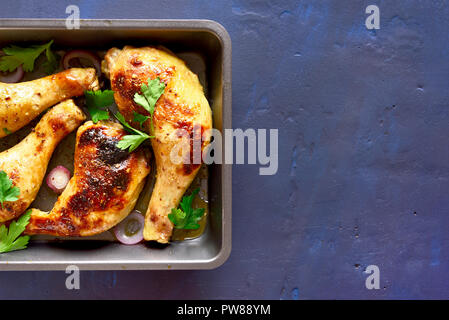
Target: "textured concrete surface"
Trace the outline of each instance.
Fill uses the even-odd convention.
[[[447,1],[336,1],[171,1],[167,3],[158,1],[1,1],[0,17],[63,18],[67,4],[79,4],[82,18],[206,18],[215,20],[227,27],[233,42],[233,123],[236,128],[279,128],[279,173],[274,176],[258,176],[257,166],[235,166],[233,180],[233,249],[230,259],[221,268],[211,271],[151,272],[82,272],[82,289],[76,292],[65,290],[63,272],[0,272],[0,298],[260,298],[283,299],[338,298],[449,298],[449,213],[449,148],[447,140],[449,133],[449,6]],[[374,32],[365,28],[365,7],[377,3],[381,12],[381,29]],[[366,290],[364,268],[371,263],[380,266],[380,290]]]

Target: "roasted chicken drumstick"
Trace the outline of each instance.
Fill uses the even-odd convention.
[[[79,96],[83,94],[85,90],[94,90],[98,89],[98,81],[95,69],[91,68],[72,68],[43,78],[31,81],[11,84],[9,83],[0,83],[0,138],[23,127],[27,124],[42,112],[57,103],[72,97]]]
[[[156,162],[157,177],[146,216],[144,232],[144,240],[153,240],[163,243],[169,242],[172,233],[173,225],[168,216],[172,208],[177,207],[183,195],[195,177],[199,169],[201,160],[196,164],[176,164],[171,161],[170,154],[174,146],[179,143],[175,138],[178,129],[183,129],[188,132],[189,136],[193,136],[194,126],[200,129],[200,135],[212,127],[212,117],[209,105],[197,76],[191,72],[184,62],[169,52],[151,47],[137,48],[126,46],[121,50],[113,48],[108,51],[102,65],[103,71],[109,76],[117,105],[120,111],[131,124],[135,112],[146,115],[151,115],[133,100],[134,95],[141,92],[141,85],[158,77],[166,85],[164,93],[159,99],[155,107],[153,119],[154,131],[150,133],[156,137],[151,140]],[[206,132],[201,145],[202,150],[209,142],[210,138]],[[147,132],[151,131],[148,119],[145,124]]]
[[[35,198],[38,192],[46,172],[47,166],[54,150],[61,140],[80,125],[85,120],[85,116],[81,110],[74,104],[72,100],[66,100],[49,110],[42,118],[31,133],[18,144],[11,148],[0,153],[0,170],[5,171],[15,186],[19,187],[20,191],[19,200],[12,202],[5,202],[3,207],[0,207],[0,223],[14,218],[23,213]]]
[[[130,153],[126,150],[122,150],[117,147],[117,143],[126,133],[120,124],[109,122],[99,122],[95,124],[89,120],[79,128],[77,132],[74,165],[74,174],[64,191],[59,197],[53,209],[48,213],[36,209],[32,209],[30,221],[25,231],[26,234],[47,234],[57,236],[85,236],[94,235],[110,229],[126,217],[132,210],[144,185],[145,179],[150,170],[147,151],[142,148]]]

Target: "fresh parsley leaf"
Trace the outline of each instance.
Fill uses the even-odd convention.
[[[180,204],[180,208],[172,208],[171,213],[168,214],[168,217],[173,224],[175,229],[197,229],[201,226],[197,223],[203,217],[205,210],[204,208],[200,208],[194,209],[192,207],[193,200],[200,189],[196,188],[190,196],[184,196]]]
[[[42,45],[35,45],[25,48],[13,45],[3,48],[3,52],[7,55],[0,58],[0,71],[7,72],[5,71],[11,72],[15,70],[18,66],[23,65],[24,72],[29,72],[33,70],[35,61],[44,51],[46,51],[47,59],[48,61],[53,60],[54,56],[51,52],[50,47],[54,41],[52,40],[46,44]]]
[[[141,87],[142,94],[135,93],[134,97],[134,101],[150,113],[150,117],[133,112],[133,121],[139,123],[141,128],[143,127],[143,123],[149,119],[150,119],[151,128],[151,132],[154,132],[152,119],[154,112],[154,108],[157,101],[163,93],[165,89],[165,85],[159,78],[153,79],[155,80],[148,79],[148,84],[142,84]],[[117,145],[119,148],[125,150],[129,147],[129,152],[133,151],[144,141],[150,138],[154,138],[154,136],[150,136],[143,132],[136,129],[129,125],[121,113],[114,114],[128,132],[132,133],[132,135],[125,135]]]
[[[96,91],[85,91],[86,105],[91,116],[93,122],[96,123],[101,120],[105,120],[109,119],[109,114],[107,110],[100,109],[110,106],[114,103],[114,92],[111,90],[100,90]]]
[[[86,104],[102,108],[107,107],[113,104],[114,102],[114,91],[110,90],[99,90],[97,91],[86,91],[85,94],[86,100]]]
[[[117,147],[123,150],[126,150],[129,146],[129,152],[131,152],[135,150],[142,142],[149,138],[148,136],[140,135],[126,135],[117,143]]]
[[[134,116],[133,120],[134,122],[138,122],[140,126],[140,128],[143,128],[143,123],[149,119],[149,117],[135,112],[133,112],[133,116]]]
[[[88,110],[91,116],[92,121],[95,123],[96,123],[101,120],[107,120],[109,119],[109,115],[108,111],[99,109],[100,108],[92,107],[88,107]]]
[[[139,134],[140,133],[144,134],[144,133],[134,128],[129,124],[128,124],[123,115],[119,112],[115,114],[115,116],[119,121],[125,128],[128,132],[133,133]]]
[[[134,101],[141,106],[151,114],[150,122],[151,128],[151,132],[154,132],[153,123],[153,116],[156,103],[160,97],[164,92],[165,88],[165,84],[161,81],[159,77],[152,80],[148,78],[148,84],[142,84],[141,87],[142,94],[135,93],[134,97]]]
[[[128,132],[132,133],[134,134],[124,136],[117,144],[117,147],[123,150],[129,148],[129,152],[134,151],[141,143],[150,138],[155,138],[152,136],[150,136],[145,133],[134,128],[127,123],[123,115],[119,111],[115,116]]]
[[[1,170],[0,173],[0,202],[3,209],[4,207],[4,202],[7,201],[17,201],[20,194],[20,189],[16,186],[12,187],[12,180],[10,179],[5,171]]]
[[[174,224],[175,228],[182,228],[185,224],[186,213],[182,210],[178,208],[172,208],[171,213],[168,214],[168,216],[171,222]]]
[[[1,57],[0,58],[0,71],[5,72],[11,72],[13,71],[23,63],[22,61],[13,56],[3,56]]]
[[[17,221],[13,221],[9,226],[9,231],[5,225],[0,226],[0,253],[3,253],[18,250],[25,249],[29,241],[30,237],[28,236],[19,236],[24,231],[30,220],[31,210],[28,210],[25,214],[20,217]]]
[[[3,130],[6,135],[8,135],[12,133],[8,128],[4,127]]]
[[[51,47],[47,47],[46,52],[47,62],[46,60],[43,64],[44,70],[48,75],[52,74],[58,69],[59,65],[60,56],[54,53],[50,48]]]

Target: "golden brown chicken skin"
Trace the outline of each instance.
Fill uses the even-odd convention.
[[[54,150],[60,141],[79,126],[85,119],[83,112],[76,106],[72,100],[66,100],[49,110],[38,123],[31,133],[18,144],[11,148],[0,153],[0,169],[6,172],[15,186],[19,187],[20,191],[19,200],[12,202],[5,202],[3,207],[0,207],[0,223],[14,218],[23,213],[35,198],[38,192],[45,175],[47,167]]]
[[[120,111],[128,121],[132,123],[134,112],[149,115],[147,111],[134,102],[134,95],[141,92],[141,85],[151,79],[159,78],[166,86],[164,93],[159,99],[155,107],[153,121],[155,138],[151,140],[156,162],[157,177],[146,216],[144,234],[145,240],[153,240],[163,243],[169,242],[173,228],[173,224],[168,218],[171,209],[177,207],[183,195],[195,177],[201,164],[201,154],[199,163],[183,163],[175,164],[171,159],[170,153],[176,145],[180,143],[182,136],[178,136],[177,132],[181,129],[185,131],[191,141],[193,137],[194,131],[204,136],[201,146],[202,150],[209,143],[210,137],[207,130],[212,128],[212,117],[209,105],[197,76],[186,65],[183,61],[170,52],[151,47],[136,48],[127,46],[120,50],[114,47],[108,51],[102,64],[103,71],[109,76],[117,105]],[[150,132],[149,120],[145,124],[147,132]]]
[[[72,97],[83,95],[85,90],[94,90],[98,89],[98,81],[95,69],[91,68],[72,68],[53,75],[32,81],[17,83],[0,83],[0,138],[5,136],[10,132],[15,132],[24,126],[48,108],[62,101]]]
[[[86,236],[98,234],[111,228],[117,224],[127,216],[133,208],[143,187],[146,177],[150,171],[148,153],[142,148],[130,153],[117,147],[117,143],[126,133],[120,124],[109,122],[100,122],[96,124],[88,120],[77,132],[74,166],[74,174],[63,192],[58,199],[50,213],[43,212],[36,209],[32,209],[30,221],[26,229],[25,234],[47,234],[57,236]]]

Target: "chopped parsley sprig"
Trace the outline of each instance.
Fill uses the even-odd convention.
[[[193,209],[192,206],[193,200],[200,189],[196,188],[190,196],[184,196],[180,204],[180,208],[172,208],[171,213],[168,214],[168,217],[173,224],[175,229],[197,229],[201,226],[198,223],[204,215],[205,209],[201,208]]]
[[[37,58],[45,51],[46,56],[47,60],[44,64],[45,71],[49,74],[53,73],[58,67],[58,56],[51,50],[51,46],[54,40],[52,40],[46,44],[40,45],[35,45],[28,47],[21,47],[13,45],[8,46],[2,49],[5,55],[5,56],[0,57],[0,71],[5,72],[11,72],[17,69],[21,64],[25,72],[30,72],[34,70],[34,65]]]
[[[20,194],[20,190],[18,186],[13,186],[13,181],[10,179],[5,171],[1,170],[0,173],[0,199],[1,207],[4,208],[4,202],[11,201],[17,201]]]
[[[134,101],[141,106],[150,113],[150,122],[151,132],[154,132],[153,121],[153,117],[155,106],[158,100],[164,92],[165,88],[165,83],[161,81],[159,77],[152,80],[148,78],[148,84],[141,84],[141,90],[142,94],[135,93],[134,97]]]
[[[133,114],[133,122],[138,122],[140,126],[141,129],[143,129],[143,123],[149,119],[150,117],[140,114],[134,111]]]
[[[24,236],[20,237],[20,234],[24,231],[26,226],[29,222],[31,211],[31,209],[16,221],[11,222],[9,229],[4,224],[0,226],[0,253],[23,249],[25,249],[29,240],[29,236]],[[9,201],[17,201],[20,194],[20,190],[17,186],[13,186],[13,181],[8,176],[5,171],[1,170],[0,173],[0,202],[3,209],[4,207],[4,202]]]
[[[91,116],[92,122],[96,123],[101,120],[109,120],[109,112],[103,109],[110,106],[114,103],[114,91],[110,90],[99,90],[97,91],[85,91],[86,105]]]
[[[151,132],[154,133],[153,121],[153,117],[155,106],[158,100],[164,92],[165,88],[165,84],[158,78],[152,80],[148,78],[148,84],[141,84],[141,90],[142,94],[135,93],[134,97],[134,101],[150,113],[150,116],[146,116],[133,111],[133,122],[139,123],[141,129],[143,127],[143,123],[149,119],[150,119],[150,124]],[[125,127],[132,134],[124,136],[117,145],[121,149],[125,150],[129,148],[129,152],[133,151],[143,142],[147,139],[154,138],[154,137],[134,128],[128,124],[121,113],[118,113],[114,115]]]
[[[148,79],[148,84],[143,83],[141,86],[141,90],[142,94],[135,93],[134,97],[134,101],[150,113],[150,116],[146,116],[133,111],[133,122],[139,123],[141,129],[143,128],[143,124],[150,118],[151,132],[154,132],[153,123],[153,116],[156,103],[165,90],[165,84],[158,78],[152,80]],[[114,103],[114,92],[111,90],[100,90],[96,91],[86,91],[85,94],[87,107],[93,122],[96,123],[101,120],[105,120],[109,119],[109,111],[104,109]],[[133,151],[146,140],[154,137],[134,128],[129,124],[127,122],[122,114],[119,111],[115,116],[130,134],[131,135],[126,135],[118,142],[117,147],[123,150],[129,149],[129,153]]]
[[[134,128],[127,123],[123,115],[119,111],[115,116],[128,132],[133,134],[123,136],[121,140],[117,143],[117,147],[123,150],[129,149],[129,153],[133,151],[142,143],[146,140],[154,137]]]
[[[5,225],[0,225],[0,253],[10,252],[17,250],[25,249],[29,241],[30,237],[28,236],[20,236],[25,229],[29,222],[31,213],[31,210],[29,210],[24,214],[16,221],[11,222],[8,229]]]

